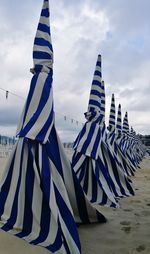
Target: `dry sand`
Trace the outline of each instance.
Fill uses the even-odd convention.
[[[109,221],[105,224],[99,224],[83,226],[79,226],[79,232],[81,241],[82,249],[82,254],[135,254],[139,253],[146,254],[150,254],[150,157],[146,157],[141,164],[141,169],[138,170],[135,177],[133,177],[133,184],[136,194],[134,197],[128,198],[121,200],[119,209],[103,208],[100,209],[103,214],[104,214]],[[32,246],[22,240],[1,231],[0,234],[0,254],[45,254],[51,253],[44,248]],[[7,160],[0,158],[0,163],[1,173]]]

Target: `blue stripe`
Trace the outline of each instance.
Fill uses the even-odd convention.
[[[109,170],[107,162],[105,157],[107,153],[107,156],[110,156],[108,154],[109,150],[105,148],[104,147],[103,145],[104,150],[103,148],[102,151],[102,152],[104,163],[105,163],[106,171],[107,173],[108,171],[108,177],[107,175],[106,180],[109,176],[109,178],[111,189],[113,192],[116,198],[118,195],[119,194],[117,194],[115,186],[113,181],[109,174]]]
[[[109,121],[110,126],[111,125],[114,125],[116,123],[113,121]]]
[[[47,75],[47,76],[43,89],[40,101],[36,111],[33,115],[30,120],[26,125],[21,131],[19,135],[21,137],[25,137],[32,127],[33,127],[37,120],[44,107],[46,103],[49,98],[51,89],[52,79],[51,75]],[[36,85],[35,82],[34,85]],[[34,76],[36,76],[35,74]]]
[[[95,96],[101,97],[101,95],[99,91],[95,90],[92,89],[90,94],[93,95],[97,95]]]
[[[47,59],[51,60],[52,59],[52,55],[46,52],[44,52],[37,50],[39,51],[33,51],[33,58],[36,59],[41,59],[39,60]]]
[[[45,137],[47,133],[48,127],[49,129],[51,125],[53,122],[54,116],[53,105],[52,108],[50,112],[50,114],[48,118],[43,127],[36,137],[35,139],[40,141],[45,139]]]
[[[94,159],[96,156],[98,147],[100,143],[101,136],[101,132],[100,127],[96,137],[93,147],[92,156]]]
[[[44,24],[39,23],[38,26],[38,30],[46,33],[50,35],[50,27]]]
[[[100,174],[102,174],[106,181],[109,189],[111,192],[111,184],[109,176],[108,170],[105,164],[103,163],[101,158],[99,156],[96,164],[95,172],[97,176],[98,179],[100,179]],[[99,182],[100,186],[103,190],[103,187],[100,181]],[[108,202],[107,201],[107,199],[104,200],[106,201],[103,200],[104,203]],[[102,151],[103,151],[102,145],[101,147]],[[106,199],[106,196],[105,197]]]
[[[48,19],[49,15],[49,8],[45,8],[47,9],[42,9],[41,16],[43,17],[47,17]]]
[[[82,129],[74,143],[73,147],[76,145],[77,146],[80,140],[82,139],[86,132],[86,125],[85,123]],[[75,147],[75,148],[76,148],[77,147]]]
[[[111,187],[110,183],[111,185],[110,179],[108,173],[108,171],[106,167],[103,163],[100,157],[99,156],[97,161],[95,170],[96,176],[97,177],[100,188],[103,190],[102,195],[103,193],[102,197],[102,201],[101,204],[105,204],[107,203],[107,199],[110,197],[107,197],[107,196],[102,185],[102,184],[99,179],[101,178],[100,175],[101,173],[105,179],[107,183],[107,185],[111,192],[112,190],[111,191]],[[116,206],[114,203],[114,207]]]
[[[116,128],[117,127],[119,129],[121,129],[121,126],[117,124]]]
[[[91,203],[93,203],[97,201],[97,195],[99,186],[98,185],[97,180],[94,173],[94,171],[92,168],[92,196]]]
[[[66,204],[63,199],[61,195],[55,185],[55,194],[57,198],[56,203],[57,201],[57,205],[59,209],[59,211],[64,222],[67,228],[75,243],[79,250],[80,252],[81,250],[81,249],[79,237],[76,225],[73,217],[70,211],[66,205]]]
[[[117,118],[117,121],[121,123],[121,118]]]
[[[89,105],[96,106],[100,108],[100,103],[95,100],[90,99],[89,101]]]
[[[19,176],[17,184],[16,192],[14,197],[13,204],[10,216],[9,218],[2,228],[5,231],[11,230],[13,227],[16,221],[18,212],[18,202],[19,192],[21,180],[22,172],[23,155],[24,151],[24,145],[23,143],[21,154],[20,163],[19,172]]]
[[[86,207],[85,196],[77,178],[74,171],[72,169],[72,172],[74,184],[75,191],[77,203],[80,219],[82,220],[82,223],[89,223],[89,219],[87,209]]]
[[[120,188],[120,192],[121,192],[123,196],[127,196],[126,195],[125,191],[121,184],[118,172],[115,161],[111,154],[110,153],[109,151],[109,157],[111,161],[113,173],[116,180],[119,188]]]
[[[29,93],[27,97],[27,99],[25,111],[23,121],[23,126],[25,121],[25,120],[29,107],[29,106],[31,102],[32,98],[35,88],[39,75],[39,73],[35,75],[34,75],[31,81]]]
[[[61,161],[59,148],[57,138],[56,130],[54,126],[53,126],[49,137],[49,141],[45,145],[48,156],[49,156],[57,169],[57,170],[63,179],[64,179],[63,171],[62,167],[62,163]]]
[[[41,179],[40,186],[43,194],[42,205],[41,217],[40,226],[40,232],[38,238],[31,242],[31,243],[36,245],[37,244],[45,241],[49,233],[50,229],[51,211],[49,205],[50,194],[51,184],[50,179],[51,181],[51,176],[50,172],[51,172],[47,154],[46,153],[44,148],[43,146],[42,153],[42,167],[40,181]]]
[[[110,112],[115,114],[115,109],[113,109],[111,108]],[[111,107],[112,107],[112,106],[111,105]],[[113,107],[114,107],[114,106],[113,105]]]
[[[101,104],[104,104],[105,106],[105,100],[101,99]]]
[[[114,115],[110,115],[110,119],[114,119],[115,121],[115,116]]]
[[[50,42],[43,38],[35,38],[34,44],[40,46],[44,46],[42,47],[46,46],[52,51],[53,51],[52,44]]]
[[[101,92],[101,97],[104,97],[105,99],[105,93],[103,92]]]
[[[97,76],[102,77],[102,75],[100,71],[96,70],[95,69],[94,76]]]
[[[1,217],[4,211],[5,204],[9,191],[12,178],[12,176],[14,168],[14,162],[16,154],[16,151],[15,151],[12,162],[11,163],[8,174],[3,185],[2,185],[0,193],[0,217]]]
[[[60,249],[62,244],[62,237],[61,239],[59,238],[63,236],[61,235],[60,234],[60,229],[57,234],[54,242],[52,242],[54,243],[50,245],[45,248],[47,249],[53,253]],[[59,223],[58,224],[59,226]]]
[[[101,66],[101,61],[97,61],[96,66],[102,67]]]
[[[101,87],[101,82],[96,80],[93,80],[92,85],[98,85],[96,86]]]
[[[41,243],[45,241],[48,235],[50,230],[51,230],[50,226],[51,216],[51,209],[49,206],[50,193],[51,185],[51,180],[50,182],[51,177],[51,173],[50,166],[46,150],[45,151],[45,147],[43,147],[42,152],[42,165],[41,178],[40,187],[43,193],[42,208],[41,214],[40,231],[39,236],[34,240],[30,243],[35,245]],[[58,227],[58,229],[55,240],[54,240],[53,244],[50,245],[46,248],[54,252],[60,248],[62,244],[61,231]]]
[[[131,184],[129,184],[129,180],[131,179],[126,180],[128,179],[125,178],[126,185],[131,195],[135,195],[135,194],[132,188]]]
[[[101,106],[101,111],[105,112],[105,108]]]
[[[23,223],[22,232],[21,232],[15,235],[17,236],[21,238],[22,238],[28,235],[32,232],[33,212],[32,210],[33,194],[34,181],[35,175],[33,166],[34,162],[33,163],[34,159],[31,151],[32,147],[32,142],[28,142],[28,154],[27,169],[25,183],[25,199],[24,214],[24,218]]]
[[[88,146],[89,146],[90,143],[94,132],[96,127],[96,124],[92,123],[90,127],[90,129],[86,139],[82,147],[82,153],[85,154]]]
[[[78,174],[78,179],[80,183],[83,182],[84,177],[85,178],[85,174],[86,174],[86,166],[85,165],[86,165],[86,161],[85,160],[82,166],[80,169],[78,169],[78,171],[76,172]],[[78,171],[79,171],[79,172]],[[82,184],[83,185],[83,184]]]

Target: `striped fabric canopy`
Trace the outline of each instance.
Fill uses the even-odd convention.
[[[117,148],[116,149],[121,156],[124,169],[128,176],[134,175],[134,170],[131,166],[129,161],[123,152],[121,148],[122,131],[122,119],[121,114],[122,116],[121,111],[121,104],[119,104],[118,107],[117,122],[116,127],[116,131],[115,140]]]
[[[111,103],[110,113],[109,118],[109,125],[108,128],[110,132],[111,130],[111,132],[115,130],[115,112],[116,114],[115,109],[115,99],[114,94],[112,94]]]
[[[130,184],[130,181],[124,171],[120,162],[117,157],[114,150],[114,146],[109,142],[109,138],[107,134],[107,130],[105,124],[105,93],[104,82],[101,81],[102,74],[97,72],[97,63],[96,66],[96,70],[94,74],[94,79],[93,79],[90,97],[88,111],[85,115],[88,120],[79,134],[75,142],[74,147],[75,151],[73,155],[72,162],[73,169],[74,169],[82,187],[89,201],[95,205],[117,206],[118,197],[119,198],[133,195],[134,193]],[[102,66],[99,63],[100,59],[98,56],[98,66]],[[113,116],[114,124],[115,126],[115,119]],[[97,138],[97,133],[99,133],[99,138]],[[105,199],[103,198],[104,194],[106,195]],[[98,88],[98,92],[94,91]],[[97,132],[94,132],[96,128]],[[113,109],[114,114],[115,109]]]
[[[85,115],[87,121],[83,127],[76,140],[74,146],[75,151],[72,158],[72,166],[86,195],[89,201],[93,204],[111,206],[117,206],[117,202],[111,190],[110,180],[107,174],[107,170],[104,164],[99,157],[99,153],[100,149],[102,132],[100,126],[103,121],[104,114],[100,114],[101,112],[101,98],[102,88],[101,84],[102,80],[101,73],[101,57],[99,54],[97,61],[91,88],[90,98],[89,100],[88,111]],[[103,99],[103,106],[105,102]]]
[[[49,22],[49,0],[44,0],[44,2],[34,42],[33,52],[34,68],[30,69],[33,75],[28,96],[17,130],[18,141],[17,141],[12,154],[6,167],[0,186],[0,228],[21,238],[32,244],[43,246],[53,253],[64,254],[79,254],[81,250],[80,242],[77,230],[76,223],[106,222],[105,217],[94,209],[88,201],[68,160],[55,128],[53,105],[52,79],[53,73],[53,53]]]
[[[124,168],[120,154],[118,154],[118,150],[117,145],[115,141],[115,125],[116,127],[115,118],[115,104],[114,95],[112,95],[112,100],[110,112],[110,119],[109,123],[110,123],[109,127],[109,132],[107,132],[105,121],[103,121],[102,130],[101,148],[99,152],[99,156],[103,162],[108,171],[111,181],[112,190],[115,196],[119,198],[126,196],[129,196],[134,194],[134,193],[130,184],[130,180],[127,176],[124,170]],[[104,89],[102,93],[106,93]]]
[[[68,161],[56,131],[54,123],[53,98],[52,83],[53,69],[53,51],[51,41],[49,18],[49,0],[44,0],[42,11],[34,43],[33,54],[34,68],[30,70],[34,73],[31,83],[29,92],[17,131],[18,141],[17,141],[12,154],[5,169],[0,185],[0,228],[21,238],[32,244],[43,246],[53,253],[64,254],[72,253],[77,254],[81,252],[80,242],[75,221],[74,213],[78,222],[84,223],[92,221],[99,221],[99,214],[94,210],[86,199],[82,190]],[[72,206],[74,210],[73,214]]]
[[[116,197],[120,197],[133,195],[133,193],[134,193],[130,184],[130,179],[127,178],[123,168],[125,167],[122,164],[122,159],[120,158],[120,154],[119,157],[117,151],[118,149],[115,140],[115,132],[116,128],[115,119],[115,104],[114,95],[112,95],[112,103],[110,111],[110,116],[112,113],[113,117],[109,119],[113,119],[112,123],[111,121],[112,126],[111,131],[107,132],[105,121],[105,116],[103,119],[102,123],[100,124],[102,132],[101,145],[101,147],[99,151],[99,156],[101,159],[103,163],[108,170],[111,181],[112,189]],[[102,94],[101,101],[103,101],[102,114],[106,115],[105,114],[105,92],[104,81],[102,84]]]
[[[121,108],[121,103],[120,105],[119,103],[118,108],[117,120],[116,129],[117,133],[120,133],[122,130],[122,121]]]
[[[101,115],[103,115],[103,121],[105,121],[105,84],[103,80],[101,83]]]
[[[121,142],[121,148],[129,161],[131,166],[134,170],[135,171],[137,167],[139,162],[135,159],[132,145],[131,138],[131,134],[129,128],[128,117],[128,113],[126,112],[124,117],[123,124],[123,134]]]
[[[97,58],[96,66],[94,74],[94,78],[92,82],[92,86],[90,94],[88,109],[88,111],[89,113],[94,112],[100,112],[101,106],[100,95],[101,97],[101,55],[98,55],[98,60]]]
[[[121,105],[119,110],[119,107],[118,110],[118,121],[117,126],[119,127],[116,134],[116,142],[118,146],[120,152],[122,156],[124,162],[124,166],[126,169],[126,171],[129,176],[134,175],[136,168],[134,164],[132,162],[130,156],[129,157],[126,153],[126,148],[128,147],[129,143],[128,144],[129,136],[129,131],[128,116],[126,111],[126,113],[123,122],[123,127],[121,127],[121,130],[123,131],[119,131],[120,125],[119,120],[121,113]]]
[[[125,175],[129,176],[133,175],[133,171],[129,164],[127,159],[126,158],[126,157],[120,148],[120,144],[122,136],[121,135],[122,131],[121,120],[121,105],[119,104],[118,108],[117,123],[115,123],[115,102],[114,95],[112,95],[112,99],[110,113],[109,124],[108,131],[109,129],[108,136],[108,140],[111,147],[115,154],[116,160],[117,158],[117,163],[119,164],[119,168],[123,171]],[[133,191],[130,192],[133,194]]]
[[[128,119],[128,114],[126,111],[123,121],[123,127],[122,132],[125,133],[129,132],[129,128]]]
[[[52,78],[53,74],[53,50],[51,42],[51,37],[49,21],[49,1],[45,0],[43,6],[38,26],[34,42],[33,52],[33,56],[34,68],[30,70],[34,74],[31,82],[30,89],[26,103],[18,128],[17,133],[18,137],[26,137],[30,139],[39,141],[43,143],[47,142],[50,132],[54,123],[53,100]]]

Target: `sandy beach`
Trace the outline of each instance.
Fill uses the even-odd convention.
[[[121,200],[120,204],[120,208],[116,209],[108,208],[101,208],[100,210],[105,216],[108,220],[106,224],[99,224],[83,226],[79,226],[79,231],[82,248],[82,254],[135,254],[137,253],[150,254],[150,156],[144,159],[141,164],[141,168],[137,171],[136,175],[132,178],[135,191],[135,196]],[[0,254],[45,254],[51,253],[44,248],[32,246],[22,240],[15,237],[4,232],[0,231]],[[6,162],[6,158],[0,158],[0,177]]]

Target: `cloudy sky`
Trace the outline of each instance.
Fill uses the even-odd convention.
[[[137,132],[145,134],[150,134],[150,17],[149,13],[150,7],[150,0],[83,0],[56,0],[58,1],[50,0],[52,38],[54,51],[54,100],[56,113],[57,125],[60,135],[63,140],[72,141],[81,128],[80,122],[84,122],[84,118],[83,114],[87,109],[90,88],[97,57],[99,53],[102,55],[102,71],[106,86],[107,106],[107,117],[109,112],[111,94],[115,92],[116,104],[122,103],[123,115],[127,109],[129,116],[129,122]],[[20,98],[9,93],[7,101],[4,92],[0,89],[0,134],[14,135],[17,123],[23,107],[29,88],[31,76],[29,70],[32,65],[32,47],[38,21],[42,4],[42,0],[28,0],[24,1],[16,0],[0,0],[0,32],[1,36],[0,45],[0,87],[20,96]],[[68,116],[65,122],[63,115]],[[72,124],[71,119],[75,119]]]

